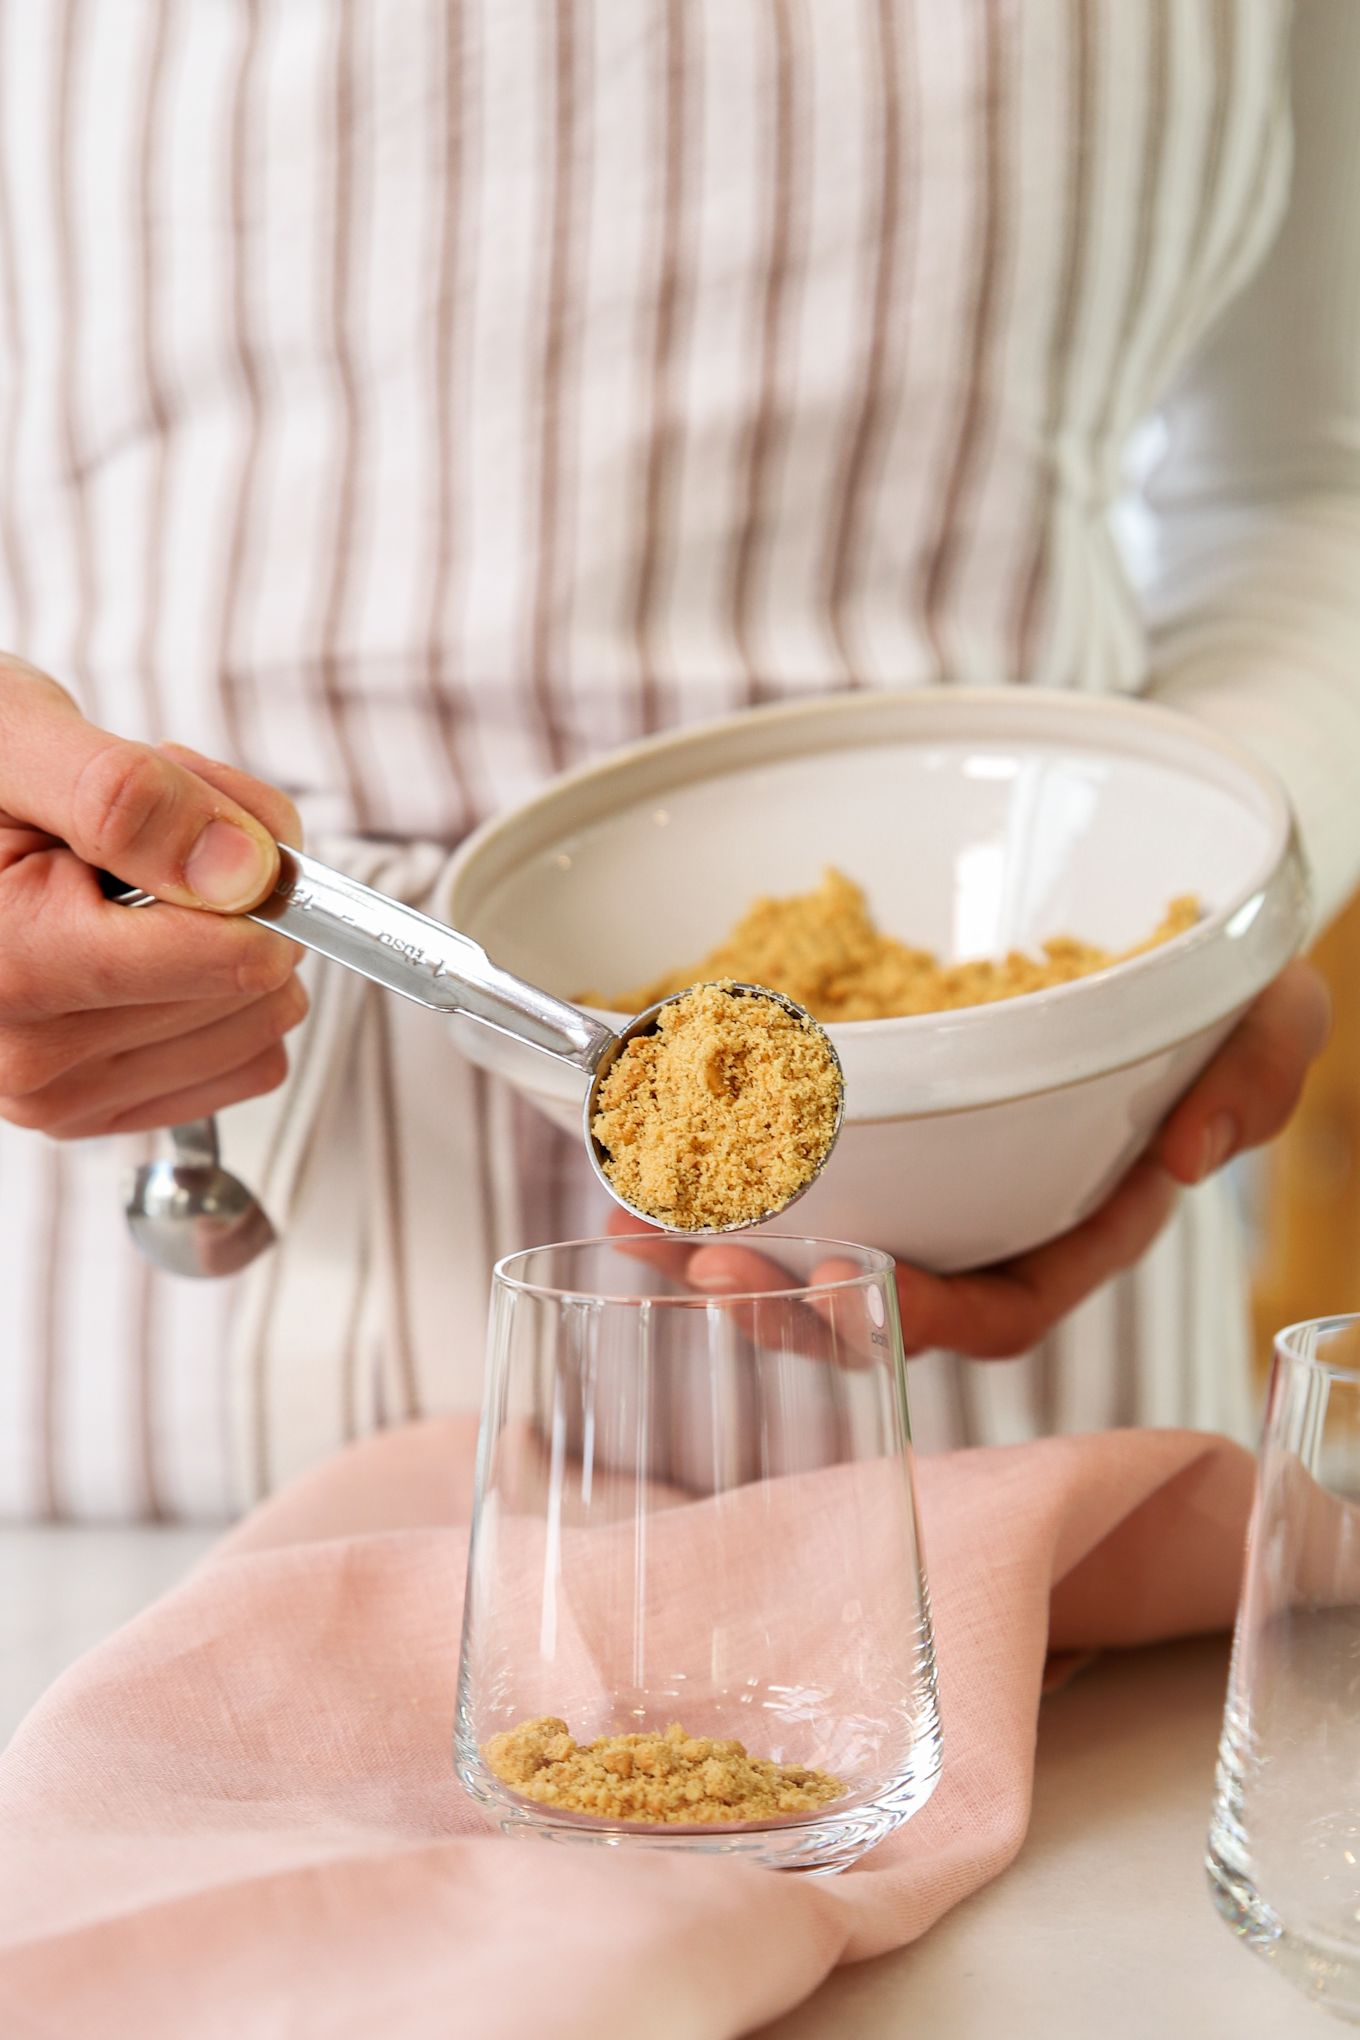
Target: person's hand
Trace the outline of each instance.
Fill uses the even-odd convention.
[[[86,722],[62,688],[21,661],[0,656],[0,1119],[63,1139],[153,1128],[191,1120],[278,1086],[287,1070],[282,1038],[306,1014],[306,995],[294,974],[301,952],[282,936],[237,917],[268,895],[278,878],[277,840],[300,842],[298,815],[286,797],[239,772],[173,746],[156,749],[118,739]],[[94,866],[171,902],[135,912],[103,899]]]
[[[1331,1012],[1325,984],[1312,965],[1297,959],[1260,996],[1165,1123],[1151,1146],[1096,1213],[1065,1235],[997,1267],[943,1277],[899,1263],[897,1283],[904,1339],[909,1355],[938,1347],[981,1359],[1004,1359],[1027,1351],[1089,1294],[1142,1257],[1172,1213],[1180,1186],[1201,1182],[1239,1152],[1266,1142],[1282,1129],[1294,1110],[1308,1069],[1326,1042]],[[717,1242],[696,1247],[686,1265],[687,1280],[717,1298],[778,1286],[785,1278],[756,1246]],[[630,1214],[615,1210],[609,1230],[619,1236],[644,1230]],[[842,1279],[855,1271],[833,1261],[814,1272],[814,1281]]]

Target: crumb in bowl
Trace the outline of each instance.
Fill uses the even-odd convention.
[[[784,1208],[816,1176],[834,1141],[840,1117],[842,1080],[838,1062],[823,1032],[772,998],[741,992],[727,981],[694,986],[663,1009],[652,1032],[629,1041],[603,1079],[591,1128],[609,1184],[627,1204],[671,1231],[728,1230],[754,1223]]]
[[[481,1753],[492,1773],[520,1796],[550,1808],[616,1821],[656,1825],[764,1822],[808,1812],[844,1795],[845,1785],[824,1772],[751,1757],[740,1741],[692,1736],[677,1722],[661,1733],[626,1733],[600,1737],[585,1746],[576,1742],[560,1717],[539,1717],[490,1738]]]
[[[1041,958],[1014,951],[1002,958],[942,963],[934,954],[879,931],[861,888],[837,869],[828,868],[819,886],[805,894],[757,898],[725,939],[702,962],[609,997],[588,991],[580,1002],[614,1011],[639,1011],[701,979],[734,979],[765,985],[790,997],[821,1023],[895,1018],[1005,1000],[1076,979],[1158,946],[1191,927],[1200,916],[1199,902],[1190,894],[1173,899],[1159,925],[1138,945],[1115,952],[1064,933],[1045,941]]]

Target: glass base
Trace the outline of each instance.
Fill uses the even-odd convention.
[[[1313,2002],[1343,2020],[1360,2026],[1360,1950],[1352,1943],[1331,1942],[1323,1937],[1310,1937],[1289,1928],[1241,1870],[1227,1858],[1237,1853],[1230,1841],[1221,1851],[1212,1832],[1205,1860],[1211,1896],[1216,1909],[1238,1938]]]
[[[911,1818],[928,1801],[940,1777],[940,1745],[936,1738],[917,1752],[918,1762],[880,1794],[812,1816],[759,1826],[650,1826],[640,1823],[617,1823],[558,1811],[518,1797],[487,1771],[478,1757],[458,1757],[458,1773],[471,1796],[487,1809],[505,1835],[531,1834],[552,1842],[621,1849],[663,1850],[709,1856],[725,1856],[771,1868],[821,1875],[834,1874],[848,1867]]]

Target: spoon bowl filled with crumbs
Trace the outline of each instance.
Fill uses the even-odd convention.
[[[672,991],[646,1007],[601,1056],[585,1104],[585,1129],[593,1166],[613,1198],[632,1214],[666,1230],[710,1235],[745,1229],[781,1214],[808,1191],[826,1164],[844,1119],[844,1082],[838,1055],[823,1027],[789,997],[756,985],[724,979]]]

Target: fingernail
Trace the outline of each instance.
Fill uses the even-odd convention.
[[[1237,1121],[1231,1113],[1222,1113],[1210,1121],[1203,1136],[1194,1181],[1200,1182],[1223,1166],[1235,1150],[1239,1135]]]
[[[185,863],[185,879],[191,891],[204,906],[226,911],[240,911],[257,901],[269,880],[273,860],[263,842],[235,825],[214,819],[201,831]]]

